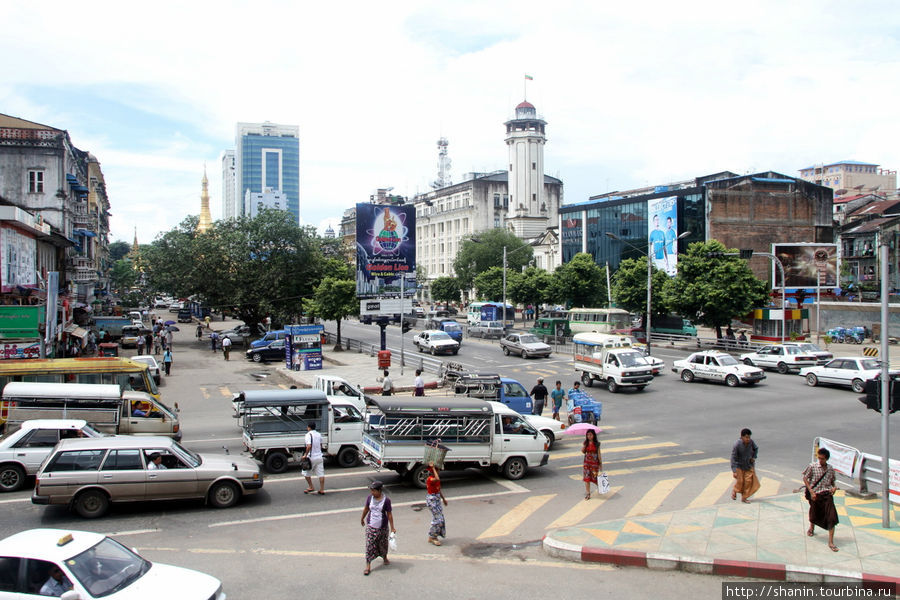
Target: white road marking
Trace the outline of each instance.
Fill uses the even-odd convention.
[[[152,529],[144,529],[124,531],[119,531],[109,532],[101,535],[114,536],[118,536],[137,535],[149,533],[153,533],[161,531],[159,528],[154,528]]]
[[[25,498],[20,498],[12,499],[0,500],[0,504],[4,504],[22,502],[31,502],[30,496]]]

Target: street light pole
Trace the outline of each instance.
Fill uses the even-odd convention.
[[[507,266],[507,247],[505,244],[503,247],[503,278],[502,282],[503,290],[503,327],[506,328],[506,308],[507,304],[506,295]]]

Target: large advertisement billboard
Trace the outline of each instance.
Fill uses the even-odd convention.
[[[667,197],[647,200],[648,216],[648,241],[652,260],[655,267],[666,272],[670,276],[676,275],[678,246],[677,241],[678,232],[677,213],[677,197]]]
[[[401,279],[405,278],[404,287],[407,297],[415,294],[415,262],[416,254],[415,231],[415,207],[411,205],[396,206],[363,203],[356,205],[357,295],[361,298],[400,296]]]
[[[781,261],[784,271],[786,284],[785,288],[801,288],[814,289],[818,287],[825,288],[833,288],[838,286],[839,263],[838,248],[836,244],[820,243],[795,243],[793,244],[772,244],[772,253]],[[773,279],[773,288],[781,288],[782,284],[780,275],[776,267]]]

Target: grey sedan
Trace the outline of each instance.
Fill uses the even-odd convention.
[[[536,357],[549,357],[552,350],[550,346],[540,341],[534,334],[528,333],[516,333],[508,335],[500,341],[504,354],[520,354],[523,358]]]

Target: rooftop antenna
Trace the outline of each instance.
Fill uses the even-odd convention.
[[[448,139],[441,136],[437,142],[438,152],[438,178],[430,185],[434,189],[440,189],[452,185],[450,173],[451,161],[448,155]]]

